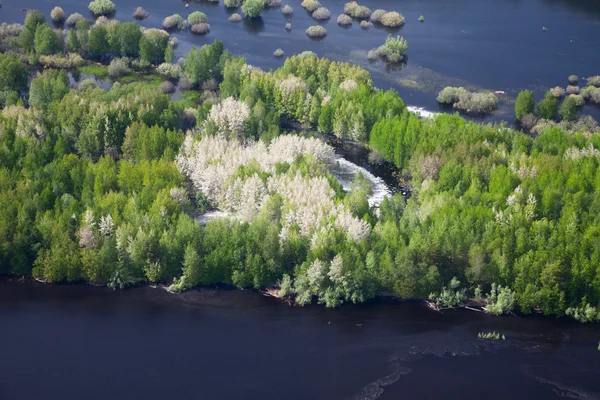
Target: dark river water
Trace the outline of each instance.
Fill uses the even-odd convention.
[[[178,13],[185,17],[192,11],[201,10],[207,14],[211,28],[209,35],[197,36],[185,31],[175,34],[182,41],[177,55],[184,55],[191,46],[199,46],[220,37],[234,54],[246,57],[250,63],[268,69],[281,66],[284,60],[273,57],[273,51],[280,47],[288,56],[308,50],[329,58],[357,63],[371,71],[377,86],[384,88],[395,87],[408,104],[437,111],[436,93],[445,86],[467,86],[475,89],[504,90],[508,96],[501,96],[500,110],[486,119],[504,118],[513,121],[512,102],[519,90],[529,88],[540,97],[548,87],[568,85],[567,78],[571,73],[584,77],[600,74],[600,0],[407,0],[400,2],[389,0],[371,0],[362,2],[373,10],[380,8],[402,12],[406,19],[406,25],[397,31],[374,27],[363,31],[356,22],[348,29],[336,25],[336,17],[342,12],[345,0],[323,0],[322,4],[331,10],[332,19],[322,23],[329,33],[324,40],[312,41],[303,33],[307,27],[318,23],[300,6],[301,0],[282,1],[293,6],[295,13],[289,18],[283,16],[280,9],[266,10],[261,20],[232,23],[227,20],[230,13],[224,6],[203,2],[192,2],[187,10],[183,1],[165,0],[161,1],[115,0],[118,8],[116,18],[123,21],[131,20],[134,9],[141,5],[150,13],[149,18],[140,24],[150,27],[159,27],[165,16]],[[1,22],[22,22],[24,15],[22,8],[37,8],[47,15],[55,5],[60,5],[68,15],[76,11],[88,16],[87,0],[5,0],[0,12]],[[366,57],[367,51],[382,44],[389,33],[404,36],[409,43],[409,58],[406,67],[399,71],[387,71],[382,63],[369,63]],[[289,20],[293,30],[287,33],[283,27]],[[599,110],[586,106],[586,111],[596,115]],[[416,21],[421,14],[426,18],[424,24]]]
[[[599,327],[542,317],[494,317],[471,311],[431,312],[421,304],[381,301],[329,310],[319,306],[293,308],[254,292],[217,289],[194,290],[179,296],[148,287],[117,291],[87,286],[66,286],[0,281],[0,395],[1,399],[243,399],[476,399],[600,399],[600,353],[597,349],[600,332]],[[496,330],[507,336],[505,341],[477,340],[477,333]]]

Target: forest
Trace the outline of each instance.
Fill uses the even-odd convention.
[[[440,114],[425,120],[410,112],[396,92],[376,89],[368,72],[348,63],[334,62],[307,52],[291,57],[276,71],[264,71],[229,53],[220,41],[193,50],[174,64],[173,42],[167,32],[114,21],[91,24],[83,18],[66,31],[54,31],[41,13],[29,12],[23,25],[0,26],[0,244],[0,275],[33,277],[46,282],[81,282],[118,288],[147,283],[163,283],[173,291],[221,283],[256,289],[278,286],[280,295],[302,305],[317,301],[331,308],[346,302],[363,302],[385,292],[404,299],[430,299],[443,306],[458,306],[473,298],[482,300],[493,314],[540,311],[547,315],[569,315],[583,322],[599,321],[600,280],[600,135],[550,125],[539,133],[527,134],[503,124],[477,124],[454,114]],[[358,174],[347,192],[330,173],[334,150],[321,139],[325,134],[366,145],[379,158],[394,165],[402,181],[409,182],[413,191],[409,200],[396,193],[376,207],[368,206],[369,183]],[[72,86],[69,73],[104,68],[92,62],[114,65],[116,59],[126,67],[108,90],[87,79]],[[186,85],[182,96],[175,98],[157,88],[163,80]],[[196,217],[216,207],[228,214],[200,226]]]

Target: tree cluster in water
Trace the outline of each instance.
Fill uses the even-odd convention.
[[[282,296],[293,296],[299,305],[317,299],[328,306],[363,301],[385,291],[406,299],[431,297],[441,305],[460,306],[470,297],[486,297],[491,313],[509,313],[516,304],[524,314],[540,308],[545,314],[571,315],[583,321],[597,321],[600,293],[600,137],[549,127],[535,138],[502,125],[481,125],[445,113],[423,121],[410,113],[396,92],[376,90],[368,73],[357,66],[320,59],[310,52],[289,58],[277,71],[265,72],[224,51],[221,41],[192,50],[178,66],[162,67],[163,73],[178,76],[187,96],[179,102],[156,90],[158,69],[147,66],[173,61],[168,34],[155,30],[140,31],[135,24],[80,25],[69,32],[80,58],[106,61],[123,55],[133,71],[106,91],[87,81],[71,89],[65,70],[47,69],[28,82],[32,67],[43,55],[63,58],[64,45],[38,14],[30,13],[24,27],[2,26],[0,45],[16,52],[0,54],[0,274],[29,275],[51,282],[76,281],[120,287],[148,282],[171,284],[173,291],[222,282],[255,289],[279,284]],[[333,150],[310,134],[315,131],[365,143],[412,180],[414,195],[407,201],[398,194],[385,199],[378,209],[368,206],[369,186],[359,175],[348,193],[329,173]],[[200,226],[193,216],[215,206],[230,214]]]

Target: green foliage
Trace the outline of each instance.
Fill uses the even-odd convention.
[[[190,82],[195,85],[199,86],[211,77],[220,77],[223,71],[224,60],[221,64],[221,60],[223,56],[227,57],[224,51],[223,42],[217,39],[212,44],[202,46],[200,49],[192,48],[185,58],[183,69]]]
[[[35,107],[45,109],[52,103],[58,103],[69,91],[69,80],[66,71],[51,70],[47,70],[31,81],[29,97],[29,102],[32,107]]]
[[[576,99],[568,95],[563,102],[560,107],[560,117],[562,121],[575,121],[577,118],[577,104]]]
[[[17,54],[13,53],[7,53],[3,54],[0,54],[0,91],[5,92],[10,91],[21,92],[27,89],[27,83],[29,75],[25,65]]]
[[[190,25],[194,25],[208,22],[208,18],[207,18],[206,14],[203,13],[199,11],[196,11],[189,14],[187,20]]]
[[[549,120],[555,119],[558,111],[558,99],[548,93],[538,104],[538,112],[541,118]]]
[[[94,0],[88,4],[88,8],[94,15],[99,16],[105,16],[114,14],[116,11],[116,5],[110,0]]]
[[[164,31],[156,29],[147,29],[143,34],[141,38],[139,47],[141,56],[143,60],[155,65],[165,62],[165,54],[169,40],[169,34]]]
[[[34,43],[36,31],[39,25],[45,24],[45,18],[38,10],[33,10],[28,12],[25,18],[23,29],[20,38],[20,46],[27,52],[34,50]]]
[[[507,314],[511,313],[514,308],[516,304],[516,296],[515,292],[508,287],[503,287],[494,283],[492,285],[491,291],[487,298],[489,303],[486,309],[489,312],[494,315],[498,315]]]
[[[518,93],[515,105],[515,112],[517,120],[520,121],[525,115],[533,113],[535,108],[535,100],[532,92],[528,90],[524,90]]]
[[[259,17],[265,6],[264,0],[245,0],[242,5],[242,11],[246,17],[255,18]]]
[[[500,340],[500,339],[504,340],[506,339],[504,334],[501,334],[497,332],[493,331],[494,332],[480,332],[477,337],[480,339],[489,340]]]
[[[46,23],[42,23],[37,26],[34,38],[34,46],[35,52],[39,55],[45,55],[54,54],[63,50],[62,35],[58,37],[56,32]]]
[[[466,289],[460,289],[460,281],[454,276],[447,286],[443,286],[441,291],[438,293],[434,293],[430,294],[429,298],[433,301],[439,306],[444,307],[452,307],[461,306],[467,301]]]
[[[89,35],[87,41],[87,51],[89,55],[92,59],[100,60],[104,60],[108,58],[110,54],[110,46],[108,33],[108,29],[103,25],[94,25],[89,31]]]
[[[404,38],[399,36],[395,37],[389,35],[386,39],[385,43],[379,47],[378,52],[380,56],[384,58],[387,62],[394,63],[403,62],[407,56],[408,46],[407,42]]]

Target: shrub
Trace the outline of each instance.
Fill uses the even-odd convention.
[[[488,300],[489,304],[486,308],[487,311],[494,315],[510,314],[514,308],[516,303],[516,293],[508,287],[503,287],[492,282],[492,286],[490,294],[488,296]]]
[[[110,21],[111,20],[107,17],[105,16],[101,16],[97,18],[94,24],[95,25],[108,25]]]
[[[242,11],[246,17],[253,18],[259,17],[264,8],[265,4],[263,0],[246,0],[242,6]]]
[[[108,69],[109,76],[116,78],[122,76],[127,73],[129,69],[127,61],[126,61],[122,59],[113,59],[110,63]]]
[[[224,3],[225,7],[230,8],[236,8],[240,6],[241,5],[241,1],[239,0],[224,0]]]
[[[587,86],[581,91],[581,95],[584,99],[593,103],[600,104],[600,88],[597,88],[593,86]]]
[[[85,20],[85,17],[82,15],[78,13],[73,13],[68,17],[66,21],[66,25],[70,27],[75,26],[75,25],[78,21]]]
[[[441,103],[452,104],[454,108],[467,112],[467,113],[480,114],[488,113],[492,111],[497,107],[498,99],[493,93],[472,93],[461,87],[447,87],[438,93],[437,101]]]
[[[344,8],[344,13],[350,15],[351,15],[353,10],[360,5],[355,1],[353,1],[351,2],[345,3]]]
[[[553,120],[556,116],[558,109],[558,100],[554,97],[550,95],[546,95],[544,99],[541,100],[538,104],[538,112],[541,118],[548,120]]]
[[[281,6],[281,0],[266,0],[266,7],[273,8],[277,8]]]
[[[569,96],[563,101],[560,107],[560,116],[562,121],[575,121],[577,118],[577,107],[576,100]]]
[[[173,47],[171,48],[176,49],[179,45],[179,41],[177,37],[171,37],[169,41],[169,44]]]
[[[464,88],[452,87],[445,87],[439,92],[436,100],[440,103],[447,104],[453,104],[457,102],[459,98],[459,92]]]
[[[537,124],[538,120],[537,116],[536,116],[532,113],[523,116],[520,121],[522,127],[528,130],[530,130]]]
[[[187,20],[190,25],[196,25],[201,23],[205,23],[208,21],[207,16],[203,13],[199,11],[195,11],[188,15],[188,16]]]
[[[141,7],[137,7],[133,14],[133,18],[137,20],[142,20],[147,18],[149,14]]]
[[[198,34],[205,34],[209,32],[210,30],[210,24],[206,23],[198,23],[200,24],[196,24],[192,25],[191,30],[193,33]]]
[[[287,31],[291,31],[292,27],[291,23],[286,23],[285,28]]]
[[[329,19],[331,15],[329,10],[325,7],[321,7],[317,9],[312,13],[312,17],[317,20],[325,20]]]
[[[581,91],[580,90],[579,86],[569,85],[566,89],[566,93],[570,95],[573,94],[577,94]]]
[[[179,85],[180,89],[184,90],[188,90],[192,88],[193,86],[193,85],[190,80],[185,77],[182,77],[179,81]]]
[[[343,26],[348,26],[352,24],[352,18],[349,16],[345,14],[342,14],[338,16],[337,20],[337,24]]]
[[[425,20],[423,15],[421,15],[418,19],[419,22],[424,22],[424,20]]]
[[[515,112],[517,120],[520,121],[525,115],[533,113],[535,108],[535,100],[532,92],[528,90],[523,90],[518,94],[515,105]]]
[[[568,82],[572,85],[576,84],[578,82],[579,78],[577,75],[570,75],[568,78]]]
[[[274,51],[273,55],[278,58],[284,56],[285,52],[281,49],[279,48]]]
[[[116,5],[110,0],[95,0],[89,3],[88,8],[95,16],[110,15],[114,14],[116,10]]]
[[[175,86],[169,81],[164,81],[159,87],[159,88],[164,94],[173,93],[175,90]]]
[[[388,12],[381,17],[381,24],[387,27],[398,27],[402,26],[405,22],[405,19],[403,15],[397,12]]]
[[[351,16],[358,19],[367,19],[369,18],[371,14],[371,10],[367,7],[363,6],[357,6],[359,7],[355,7],[352,11]]]
[[[317,26],[312,26],[307,29],[306,28],[306,33],[309,37],[314,38],[320,38],[326,36],[327,32],[325,28],[321,26],[315,25]]]
[[[371,14],[370,21],[374,23],[380,23],[381,21],[382,16],[386,14],[388,12],[385,10],[381,9],[377,9]]]
[[[364,20],[360,22],[360,24],[361,28],[366,29],[370,28],[373,24],[371,22]]]
[[[232,22],[237,22],[241,21],[242,18],[240,14],[236,13],[235,13],[231,15],[228,20]]]
[[[182,73],[182,67],[176,64],[166,63],[162,63],[156,68],[156,72],[164,78],[178,80]]]
[[[290,6],[286,4],[282,9],[282,13],[287,16],[292,15],[293,13],[293,8]]]
[[[63,22],[65,18],[65,14],[63,9],[62,8],[57,6],[53,8],[50,14],[50,16],[53,22],[57,23],[61,23]]]
[[[303,0],[303,3],[302,1],[301,6],[307,10],[307,11],[312,13],[313,12],[317,9],[321,7],[321,4],[316,0]]]
[[[379,47],[378,52],[380,56],[387,62],[392,63],[398,63],[404,61],[407,53],[408,45],[405,39],[399,36],[395,37],[395,38],[391,35],[387,37],[386,41],[383,45]]]
[[[564,96],[565,92],[565,91],[562,87],[558,86],[549,90],[549,92],[553,97],[558,98]]]
[[[588,77],[586,80],[588,85],[594,86],[596,87],[600,87],[600,76],[591,76],[593,77]]]
[[[570,94],[572,95],[568,96],[574,100],[577,107],[582,107],[585,103],[585,101],[582,95],[576,94]]]
[[[380,58],[380,55],[378,49],[372,49],[368,51],[367,56],[367,57],[370,61],[374,61]]]
[[[151,67],[151,63],[149,61],[142,59],[134,59],[133,61],[132,59],[131,66],[134,68],[138,70],[143,70],[147,69]]]
[[[66,56],[58,55],[43,55],[39,56],[38,61],[40,64],[46,67],[61,69],[70,69],[79,67],[85,64],[85,60],[77,53],[67,53]]]
[[[460,96],[458,102],[454,104],[454,108],[464,111],[468,113],[481,114],[489,113],[496,109],[498,101],[497,97],[492,93],[469,93],[465,96]]]
[[[220,87],[214,78],[211,78],[202,83],[201,88],[201,90],[206,91],[215,91]]]
[[[181,15],[177,14],[172,14],[174,15],[168,16],[163,20],[162,24],[163,28],[168,29],[173,29],[182,28],[184,24],[184,20]]]

